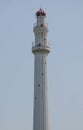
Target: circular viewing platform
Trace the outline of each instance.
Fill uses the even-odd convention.
[[[44,22],[43,24],[39,25],[36,23],[33,24],[33,26],[34,28],[39,27],[44,27],[48,28],[48,23]]]
[[[38,53],[48,53],[46,54],[50,53],[50,43],[48,42],[47,41],[46,45],[41,45],[40,42],[37,46],[34,41],[32,44],[32,53],[35,53],[33,54]]]

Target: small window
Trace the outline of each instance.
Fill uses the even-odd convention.
[[[43,26],[43,24],[40,25]]]
[[[35,101],[37,98],[38,97],[35,97]]]
[[[39,46],[41,46],[41,43],[39,43]]]
[[[40,84],[38,84],[38,87],[40,87]]]

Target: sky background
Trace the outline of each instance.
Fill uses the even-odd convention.
[[[51,47],[51,52],[48,57],[49,91],[49,97],[50,119],[50,130],[83,130],[83,0],[41,0],[0,0],[0,130],[33,130],[33,100],[34,78],[34,57],[31,51],[32,45],[33,40],[34,42],[33,25],[36,22],[35,13],[41,6],[46,12],[47,16],[46,22],[47,21],[49,26],[48,41],[50,41]]]

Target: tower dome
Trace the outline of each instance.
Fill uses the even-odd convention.
[[[36,13],[36,16],[46,16],[46,14],[43,9],[40,8]]]

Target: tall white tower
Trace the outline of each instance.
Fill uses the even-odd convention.
[[[33,31],[35,35],[35,42],[33,42],[32,51],[32,52],[34,55],[34,106],[33,123],[33,130],[49,130],[49,120],[48,103],[48,81],[47,64],[47,55],[49,54],[50,50],[49,42],[47,40],[48,27],[46,22],[45,21],[46,14],[41,8],[40,10],[36,12],[36,15],[37,21],[34,26]]]

